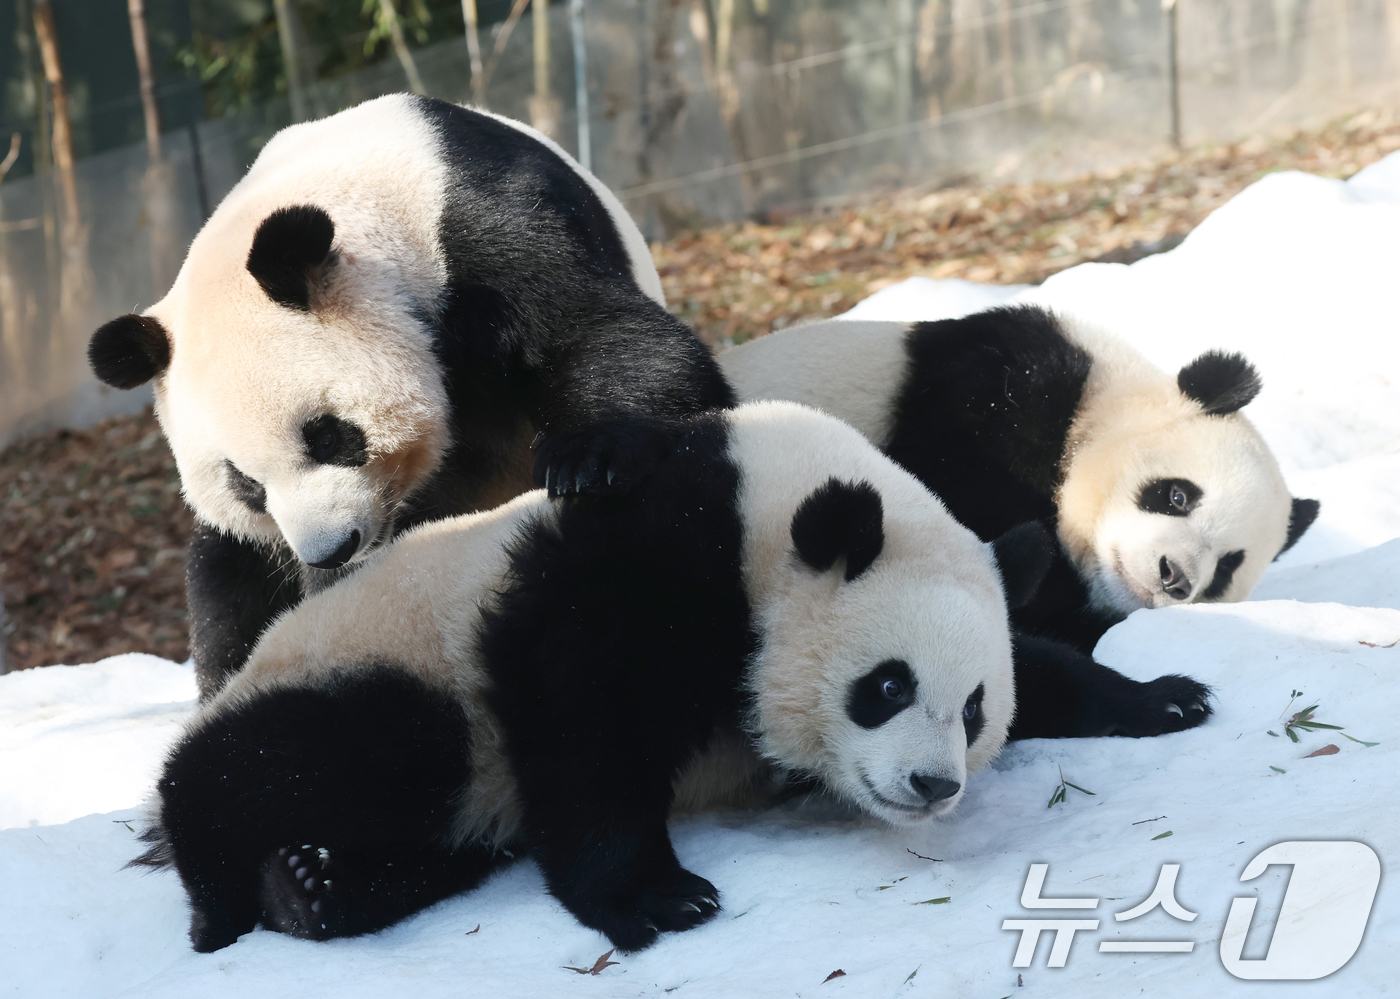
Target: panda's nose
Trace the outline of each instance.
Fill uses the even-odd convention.
[[[960,783],[955,781],[929,774],[912,773],[910,777],[910,783],[915,792],[926,802],[930,803],[945,799],[957,794],[960,789]]]
[[[313,568],[325,570],[336,569],[342,567],[355,555],[359,548],[361,537],[359,530],[355,528],[341,545],[330,555],[321,561],[309,563]]]
[[[1190,596],[1192,589],[1192,584],[1189,578],[1177,563],[1163,555],[1159,561],[1159,571],[1164,592],[1177,600],[1184,600]]]

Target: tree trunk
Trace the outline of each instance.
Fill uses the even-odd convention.
[[[484,107],[484,87],[483,68],[478,27],[478,17],[476,0],[462,0],[466,39],[471,75],[472,98],[474,103]]]
[[[175,233],[176,206],[173,199],[174,177],[169,165],[163,162],[161,150],[161,127],[159,106],[150,54],[143,0],[128,0],[128,9],[140,87],[148,152],[148,164],[142,184],[147,216],[150,226],[150,250],[153,297],[161,298],[173,279],[179,250]]]
[[[62,258],[61,265],[59,315],[60,324],[54,339],[56,370],[61,370],[67,358],[57,356],[65,350],[68,338],[76,332],[76,326],[86,318],[86,312],[92,297],[93,279],[87,258],[89,235],[81,217],[74,165],[73,143],[67,97],[50,0],[34,0],[34,17],[39,49],[52,102],[52,149],[60,196],[59,231]]]
[[[533,35],[534,94],[529,103],[529,109],[532,125],[541,132],[553,138],[557,137],[562,105],[552,94],[549,20],[547,0],[531,0]]]
[[[297,34],[293,20],[296,15],[291,6],[291,0],[272,0],[276,16],[293,122],[305,121],[309,117],[305,94],[300,56],[297,43]]]
[[[400,20],[392,0],[379,0],[381,17],[389,29],[392,46],[406,76],[410,88],[414,94],[426,94],[426,89],[416,67],[416,63],[406,43]]]

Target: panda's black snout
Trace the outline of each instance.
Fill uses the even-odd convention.
[[[961,786],[959,782],[928,774],[912,773],[910,777],[910,783],[915,792],[926,802],[931,803],[949,798],[958,793]]]
[[[1186,600],[1192,592],[1192,584],[1190,579],[1176,562],[1163,555],[1159,561],[1159,569],[1163,590],[1175,600]]]
[[[337,569],[345,565],[356,553],[360,548],[361,535],[358,529],[354,529],[346,539],[330,556],[319,562],[309,563],[313,568],[325,570]]]

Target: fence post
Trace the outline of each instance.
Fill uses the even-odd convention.
[[[1162,6],[1167,18],[1168,32],[1169,92],[1171,123],[1171,142],[1178,151],[1182,148],[1178,36],[1178,0],[1162,0]]]
[[[578,147],[578,159],[583,168],[591,171],[591,159],[586,54],[584,34],[584,0],[570,0],[571,27],[574,57]]]

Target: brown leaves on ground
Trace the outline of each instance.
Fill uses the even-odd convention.
[[[1319,129],[1271,139],[1254,138],[1230,145],[1202,147],[1139,166],[1057,182],[954,188],[889,199],[823,216],[774,224],[738,223],[681,235],[654,249],[670,307],[712,344],[741,341],[805,320],[838,314],[888,284],[916,275],[994,283],[1036,283],[1058,271],[1091,259],[1128,262],[1176,243],[1212,211],[1268,172],[1291,169],[1343,178],[1400,147],[1400,113],[1367,111]]]
[[[847,976],[843,969],[837,969],[832,972],[823,980],[822,984],[825,984],[836,978]]]
[[[1333,744],[1329,744],[1305,756],[1304,759],[1334,755],[1340,752],[1339,746]]]
[[[562,966],[562,970],[571,970],[584,975],[588,975],[597,976],[607,967],[619,964],[618,962],[608,960],[615,951],[615,948],[603,954],[597,959],[591,968],[584,968],[569,966]]]
[[[842,312],[877,289],[913,275],[1002,283],[1034,282],[1087,259],[1130,261],[1181,238],[1214,209],[1269,171],[1291,168],[1342,178],[1400,147],[1400,113],[1367,111],[1314,131],[1199,149],[1143,165],[1061,182],[954,188],[890,199],[828,215],[773,224],[741,223],[685,234],[653,248],[669,302],[711,345],[749,338],[789,324]],[[183,588],[185,551],[193,520],[181,501],[174,461],[150,412],[77,432],[57,432],[13,445],[0,456],[0,585],[4,589],[9,667],[87,662],[125,651],[145,651],[179,660],[189,655]]]
[[[111,420],[83,432],[61,431],[16,444],[0,455],[0,584],[3,588],[8,665],[12,669],[59,663],[80,663],[127,651],[149,652],[179,661],[189,656],[184,591],[185,550],[193,520],[181,497],[174,460],[150,411],[138,416]]]

